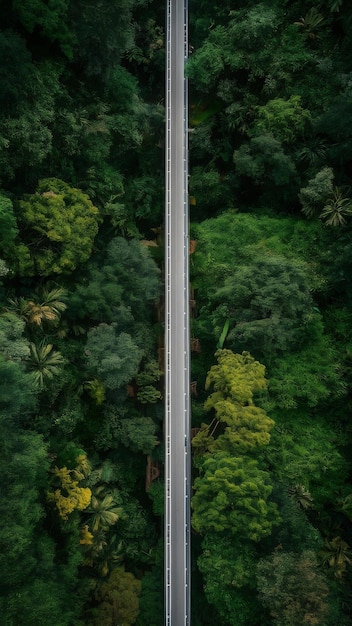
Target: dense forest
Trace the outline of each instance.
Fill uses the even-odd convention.
[[[165,6],[158,0],[0,0],[0,430],[0,609],[2,626],[163,626],[163,279]],[[190,90],[191,311],[193,496],[192,501],[192,626],[348,626],[352,612],[352,487],[351,483],[352,283],[352,8],[348,0],[190,1],[190,56],[187,66]]]

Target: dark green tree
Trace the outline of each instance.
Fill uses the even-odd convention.
[[[93,609],[87,623],[91,626],[99,626],[103,624],[107,626],[113,626],[117,623],[121,623],[127,626],[134,624],[139,612],[139,604],[138,597],[140,593],[141,583],[134,577],[132,573],[124,571],[124,568],[116,568],[110,575],[109,579],[98,587],[96,591],[96,597],[99,604],[96,609]]]
[[[151,258],[147,249],[136,240],[129,241],[121,237],[117,237],[112,239],[104,253],[104,258],[99,258],[92,260],[88,267],[89,271],[88,278],[77,285],[70,298],[69,305],[75,315],[81,319],[88,317],[90,321],[97,321],[116,322],[123,331],[130,332],[135,320],[142,321],[149,316],[147,310],[151,306],[147,303],[155,301],[159,295],[159,279],[160,273],[155,263]]]
[[[328,601],[329,589],[323,575],[319,570],[318,562],[314,552],[308,551],[297,554],[277,551],[267,558],[260,561],[258,565],[258,577],[259,596],[264,605],[269,608],[274,624],[278,626],[297,626],[305,624],[330,623],[328,617],[329,612]]]
[[[233,626],[239,625],[243,626],[249,622],[256,623],[262,616],[262,610],[256,597],[255,584],[255,570],[256,556],[254,547],[250,543],[237,541],[227,536],[214,533],[209,533],[202,543],[202,552],[197,561],[198,566],[204,577],[204,591],[208,602],[215,606],[223,623]]]
[[[116,324],[101,324],[89,331],[85,350],[87,357],[88,367],[95,373],[97,373],[109,391],[115,391],[126,385],[137,373],[141,357],[141,351],[135,343],[130,335],[126,333],[119,333]]]

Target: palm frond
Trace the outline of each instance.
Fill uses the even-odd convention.
[[[64,358],[59,351],[53,350],[53,345],[42,342],[41,344],[37,345],[31,342],[29,345],[30,351],[30,356],[29,365],[33,382],[36,387],[43,388],[46,381],[51,380],[60,373],[61,369],[65,362]]]
[[[352,215],[352,199],[343,195],[341,189],[336,187],[331,198],[329,198],[320,215],[320,218],[324,221],[325,225],[334,227],[343,226],[347,223],[346,218]]]

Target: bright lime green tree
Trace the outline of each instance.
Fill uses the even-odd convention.
[[[72,188],[66,183],[58,179],[51,178],[43,180],[39,183],[36,193],[28,196],[19,201],[17,213],[24,244],[20,250],[25,259],[19,269],[20,273],[38,274],[42,276],[46,276],[71,272],[81,263],[85,262],[90,256],[92,250],[94,239],[98,231],[99,215],[98,209],[92,204],[87,195],[78,189]]]
[[[201,430],[193,439],[193,446],[200,451],[207,449],[211,451],[225,450],[230,454],[242,455],[269,444],[270,436],[270,431],[275,423],[268,417],[263,409],[255,405],[254,396],[265,392],[267,388],[267,382],[265,378],[265,367],[253,358],[249,353],[235,354],[230,350],[218,350],[215,355],[219,363],[211,367],[206,380],[206,389],[213,387],[214,391],[209,396],[204,405],[205,410],[214,412],[217,424],[212,421],[209,425],[203,424]],[[221,422],[226,425],[224,433],[218,435],[217,428]]]
[[[206,408],[212,408],[219,398],[216,392],[220,392],[223,396],[228,397],[235,402],[245,405],[253,404],[253,395],[267,389],[267,384],[265,378],[265,367],[246,352],[241,355],[235,354],[229,350],[218,350],[215,355],[218,361],[217,365],[212,366],[208,374],[206,382],[206,389],[213,385],[214,391],[209,398],[206,404]]]
[[[259,469],[258,464],[254,459],[248,459],[241,457],[231,457],[225,452],[219,452],[203,462],[203,475],[195,479],[194,484],[195,494],[192,499],[193,515],[192,521],[194,529],[200,532],[221,532],[226,531],[235,537],[258,541],[271,533],[272,529],[279,521],[276,505],[268,500],[272,490],[268,473]]]

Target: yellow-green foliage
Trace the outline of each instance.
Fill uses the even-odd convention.
[[[97,405],[101,405],[105,399],[105,388],[102,382],[96,378],[84,383],[84,387],[87,391],[90,397],[94,400]]]
[[[74,469],[69,469],[66,467],[58,468],[54,468],[53,473],[60,483],[60,487],[48,493],[48,499],[55,504],[59,514],[62,519],[67,520],[69,515],[75,510],[81,511],[87,508],[90,504],[92,495],[91,490],[87,487],[80,487],[79,482],[85,479],[86,475],[90,474],[90,467],[86,455],[80,455],[77,459],[77,467]]]
[[[200,453],[208,451],[225,450],[229,453],[243,454],[259,446],[269,445],[270,437],[270,431],[274,425],[273,420],[268,417],[262,408],[255,406],[253,399],[255,393],[266,391],[265,367],[253,358],[249,353],[235,354],[229,350],[217,350],[216,355],[218,364],[211,367],[207,377],[206,384],[207,389],[213,384],[214,391],[205,402],[204,407],[207,411],[214,410],[216,419],[209,426],[204,424],[193,440],[193,445]],[[217,427],[220,421],[226,425],[225,431],[215,439]]]
[[[37,274],[43,276],[72,272],[81,263],[87,261],[91,253],[94,239],[98,231],[99,213],[86,194],[80,190],[71,187],[61,180],[52,178],[40,181],[36,193],[27,196],[19,202],[19,213],[18,217],[21,224],[25,246],[21,245],[20,273]]]
[[[225,349],[223,350],[218,350],[215,354],[219,364],[211,367],[206,380],[206,389],[213,385],[215,392],[220,391],[223,396],[229,396],[232,401],[245,405],[249,404],[253,404],[253,394],[261,391],[267,389],[267,382],[265,378],[265,366],[258,362],[247,352],[240,354],[236,354],[229,350]],[[207,401],[209,403],[216,394],[212,394]],[[211,406],[206,407],[211,409]]]
[[[310,119],[310,115],[309,111],[303,108],[301,102],[301,97],[293,94],[288,100],[277,98],[270,100],[263,106],[259,106],[257,110],[257,119],[254,125],[254,135],[267,134],[272,134],[275,138],[285,142],[291,141],[297,137],[303,135],[306,124]]]
[[[278,524],[280,520],[276,505],[268,500],[272,490],[269,474],[264,471],[260,470],[256,460],[243,457],[233,457],[224,452],[218,452],[205,461],[203,467],[203,476],[197,477],[194,482],[195,493],[192,499],[193,514],[192,519],[193,528],[200,533],[228,531],[232,535],[238,538],[247,538],[256,542],[262,538],[271,534],[272,527]]]
[[[264,410],[253,405],[243,407],[225,400],[216,403],[215,408],[216,414],[219,420],[228,424],[228,426],[225,430],[225,436],[220,436],[217,441],[219,447],[224,448],[225,440],[230,451],[236,449],[237,452],[244,452],[256,447],[268,445],[270,440],[270,431],[275,422],[267,416]]]

